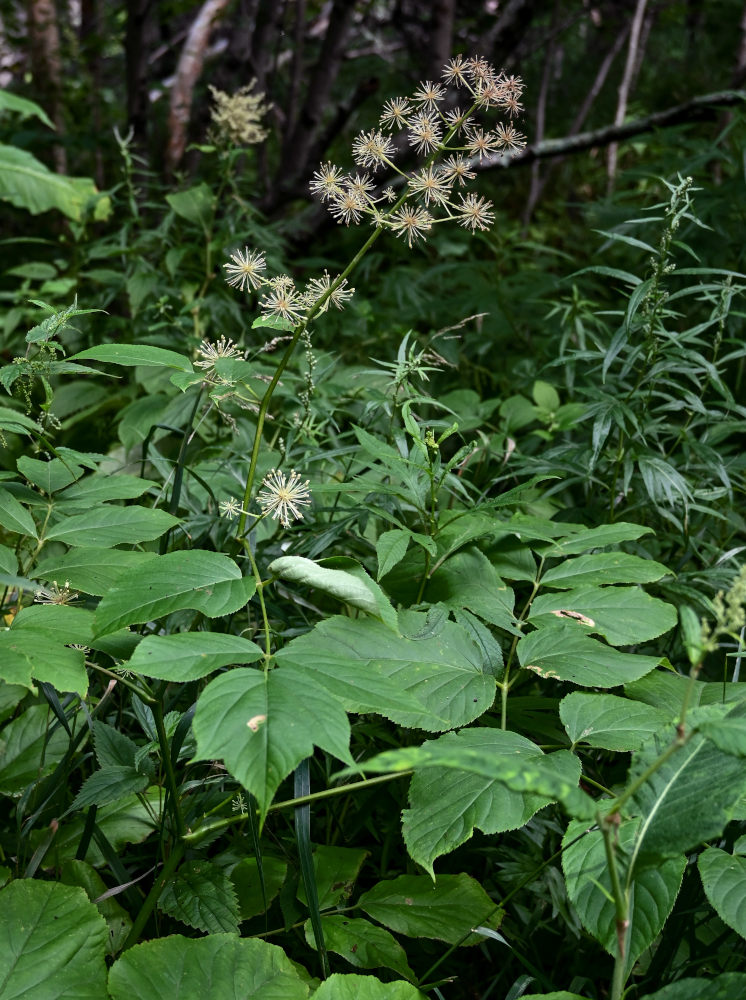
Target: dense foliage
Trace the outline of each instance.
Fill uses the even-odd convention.
[[[215,89],[190,174],[147,171],[136,136],[118,133],[104,165],[119,178],[100,192],[93,181],[51,171],[30,149],[49,118],[36,101],[0,90],[0,191],[10,225],[0,247],[4,309],[0,423],[0,997],[150,1000],[154,997],[385,1000],[543,997],[557,1000],[739,998],[746,994],[746,682],[741,681],[746,595],[744,346],[741,110],[708,129],[646,135],[603,199],[608,170],[589,158],[563,166],[564,184],[589,187],[568,213],[553,196],[523,215],[513,210],[531,81],[469,56],[451,58],[438,82],[408,83],[399,64],[387,95],[305,178],[316,202],[276,185],[251,196],[270,159],[282,162],[265,93],[252,83],[234,96]],[[86,122],[65,151],[83,162]],[[673,38],[685,23],[675,3],[667,13]],[[485,29],[477,16],[461,32]]]

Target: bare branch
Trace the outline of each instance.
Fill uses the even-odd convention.
[[[635,70],[637,64],[640,36],[647,0],[638,0],[632,21],[627,56],[624,73],[619,87],[617,107],[614,121],[614,125],[620,125],[624,120],[629,95]],[[616,143],[612,142],[609,146],[607,158],[608,190],[612,191],[617,165],[617,156],[618,148]]]

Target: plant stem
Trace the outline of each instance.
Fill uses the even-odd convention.
[[[171,854],[156,879],[135,920],[123,947],[123,952],[137,943],[154,908],[163,890],[184,856],[185,848],[182,842],[177,842],[174,846]]]
[[[164,722],[163,707],[162,699],[158,698],[152,708],[165,773],[170,796],[173,804],[172,809],[178,837],[182,839],[186,831],[174,768]]]

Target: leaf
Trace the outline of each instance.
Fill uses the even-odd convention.
[[[427,599],[432,603],[440,602],[450,608],[467,609],[488,623],[515,633],[515,624],[513,610],[515,599],[514,591],[504,583],[486,557],[476,547],[456,552],[434,574],[428,584],[426,592]]]
[[[17,465],[18,471],[30,482],[37,486],[45,493],[49,495],[70,485],[81,475],[83,470],[80,466],[71,465],[57,458],[47,461],[42,461],[25,456],[18,458]]]
[[[72,809],[82,809],[94,804],[99,806],[108,804],[131,795],[144,791],[149,783],[147,776],[137,771],[133,766],[111,765],[100,769],[88,777],[75,798]]]
[[[32,677],[37,681],[45,681],[51,684],[59,691],[73,691],[83,696],[87,692],[88,680],[84,665],[84,655],[82,650],[69,648],[64,642],[40,630],[14,628],[0,632],[0,678],[8,683],[30,686]]]
[[[69,487],[56,498],[58,510],[79,505],[89,510],[93,505],[112,500],[138,498],[149,489],[155,486],[154,482],[136,476],[124,474],[112,475],[102,475],[94,474],[79,480]]]
[[[720,918],[741,936],[746,938],[746,857],[732,855],[720,849],[709,847],[701,853],[698,859],[698,866],[705,894]]]
[[[32,705],[3,727],[0,743],[0,794],[7,796],[18,796],[31,781],[39,780],[52,771],[63,757],[68,747],[68,737],[60,725],[53,728],[46,705]]]
[[[95,220],[105,220],[109,215],[111,206],[109,198],[99,194],[92,180],[85,178],[74,178],[54,173],[27,151],[13,146],[0,144],[0,200],[8,202],[35,215],[54,209],[61,211],[67,217],[79,222],[83,220],[86,207],[96,199],[94,214]]]
[[[96,815],[96,824],[115,852],[120,853],[126,844],[143,842],[159,828],[159,818],[163,804],[163,790],[159,787],[152,787],[139,795],[125,798],[99,808]],[[65,818],[60,821],[60,828],[54,842],[55,858],[62,862],[76,857],[84,830],[86,815],[79,813],[69,820]],[[89,847],[85,860],[97,867],[106,864],[107,860],[94,840]]]
[[[655,582],[671,572],[659,562],[620,552],[609,552],[582,556],[564,561],[546,571],[541,578],[542,585],[547,585],[560,589],[622,583],[646,583]]]
[[[409,983],[400,981],[383,983],[374,977],[351,974],[346,975],[335,973],[325,980],[313,994],[313,1000],[425,1000],[425,995]]]
[[[101,898],[106,895],[108,888],[101,877],[92,866],[84,862],[75,859],[65,862],[60,873],[60,880],[63,884],[81,887],[107,923],[108,932],[106,942],[108,955],[113,957],[120,952],[132,927],[132,922],[127,913],[113,897]]]
[[[559,622],[530,633],[518,642],[517,651],[521,665],[542,677],[572,682],[581,686],[608,688],[628,683],[638,679],[654,669],[660,662],[659,658],[620,652],[583,633],[575,626],[567,622]]]
[[[319,908],[323,910],[336,906],[347,899],[351,893],[363,864],[369,853],[364,849],[319,844],[313,848],[313,871],[317,892]],[[300,901],[308,905],[305,888],[301,883],[297,896]]]
[[[349,762],[349,723],[341,704],[320,685],[314,673],[306,665],[298,669],[286,667],[268,672],[238,668],[221,675],[209,683],[198,699],[192,730],[198,743],[195,759],[221,759],[237,780],[256,798],[263,818],[279,785],[304,758],[311,755],[315,744],[344,762]]]
[[[627,860],[633,865],[636,858],[636,845],[643,820],[621,822],[616,837],[619,846],[616,860],[622,886],[630,884],[626,957],[627,971],[659,933],[672,909],[679,891],[687,860],[682,854],[640,870],[633,869],[629,879]],[[611,882],[602,832],[594,830],[577,839],[584,829],[584,824],[571,821],[563,840],[562,864],[569,897],[585,927],[612,956],[617,954],[616,910],[611,891]]]
[[[651,533],[652,529],[627,522],[617,522],[613,524],[606,524],[595,528],[583,529],[552,543],[551,547],[544,554],[549,556],[578,554],[612,545],[616,546],[622,542],[635,540],[645,534]]]
[[[407,530],[393,529],[380,534],[376,542],[376,549],[378,564],[377,580],[379,580],[403,559],[410,542],[410,534]]]
[[[19,114],[20,120],[30,117],[35,117],[50,128],[54,130],[55,126],[46,113],[39,105],[32,101],[6,90],[0,90],[0,112],[9,111]]]
[[[288,866],[286,862],[274,857],[262,855],[261,864],[264,886],[264,896],[256,857],[246,857],[233,868],[230,876],[237,896],[241,920],[245,920],[265,912],[282,887],[286,877]]]
[[[528,620],[538,627],[551,623],[551,617],[569,620],[574,627],[603,635],[612,646],[631,645],[651,640],[668,631],[676,625],[677,619],[676,609],[671,605],[650,596],[638,587],[613,586],[609,587],[587,587],[558,594],[542,594],[534,600]]]
[[[516,755],[540,767],[544,754],[537,746],[518,734],[491,728],[478,728],[447,735],[438,741],[442,748],[453,747],[455,756],[463,748],[485,756],[493,770],[491,777],[456,768],[429,766],[416,771],[410,784],[409,807],[402,813],[402,830],[407,850],[411,857],[434,878],[433,863],[436,858],[453,850],[471,837],[475,827],[489,835],[523,827],[538,810],[552,801],[552,797],[511,790],[498,776],[504,768],[515,768]],[[567,754],[563,756],[566,780],[577,785],[580,777],[580,763],[574,756]]]
[[[222,666],[251,663],[263,657],[263,651],[257,644],[238,636],[206,632],[189,632],[162,636],[156,635],[146,636],[138,645],[126,668],[150,678],[183,683],[202,678]]]
[[[532,392],[533,399],[537,406],[546,411],[553,413],[560,407],[560,398],[555,388],[550,384],[540,380],[536,380],[533,385]]]
[[[179,868],[174,878],[168,881],[158,899],[158,908],[163,912],[198,930],[211,934],[223,932],[237,932],[239,923],[238,906],[233,886],[227,874],[215,864],[203,859],[185,862]]]
[[[204,938],[190,939],[176,935],[146,942],[130,949],[115,962],[109,974],[109,990],[112,1000],[153,1000],[158,997],[173,1000],[305,1000],[309,993],[308,987],[299,976],[293,964],[280,948],[258,939],[240,938],[233,934],[214,934]]]
[[[559,710],[560,718],[573,745],[582,743],[592,747],[622,752],[638,749],[648,737],[665,729],[669,722],[667,714],[647,705],[609,694],[588,694],[574,691],[561,700]]]
[[[698,727],[699,731],[710,740],[723,752],[739,757],[746,757],[746,719],[741,714],[739,718],[734,715],[723,718],[703,721]]]
[[[157,553],[121,550],[117,550],[115,556],[109,548],[88,547],[84,548],[77,547],[63,554],[51,555],[39,562],[34,572],[37,579],[67,581],[72,589],[96,596],[102,596],[108,592],[119,578],[128,574],[134,569],[158,557]]]
[[[720,836],[746,790],[746,772],[740,759],[722,752],[702,736],[694,733],[683,746],[676,747],[671,754],[635,793],[633,802],[642,819],[638,852],[648,857],[652,865],[657,863],[660,858],[674,856],[692,849],[703,842]],[[646,772],[657,758],[671,746],[671,741],[654,736],[633,757],[628,777],[629,784]]]
[[[416,978],[408,964],[406,953],[390,932],[361,918],[352,918],[340,914],[323,916],[321,920],[325,943],[327,950],[340,955],[352,965],[361,968],[390,968],[409,979]],[[311,947],[316,947],[310,921],[303,926],[306,940]]]
[[[396,613],[378,585],[366,576],[363,578],[350,572],[322,566],[312,560],[297,556],[283,556],[273,561],[268,568],[270,572],[290,581],[321,590],[354,607],[364,611],[383,621],[391,628],[397,630]]]
[[[101,637],[127,625],[143,623],[178,610],[193,609],[211,618],[233,613],[243,607],[254,593],[256,585],[253,577],[244,578],[238,566],[225,555],[202,550],[193,550],[168,553],[156,557],[131,571],[102,598],[96,613],[96,634]]]
[[[40,428],[38,424],[26,415],[22,413],[0,405],[0,430],[2,430],[21,435],[23,434],[38,435]],[[14,368],[18,366],[8,366],[8,368]]]
[[[173,351],[157,347],[145,345],[110,344],[101,344],[83,351],[71,357],[69,361],[86,360],[93,360],[106,363],[127,366],[163,367],[191,373],[193,370],[191,362],[188,358]]]
[[[106,1000],[106,969],[104,959],[107,928],[104,920],[81,888],[33,879],[17,879],[0,891],[0,981],[3,997],[26,997],[35,1000],[56,1000],[63,997],[78,1000]]]
[[[736,972],[720,974],[709,981],[699,977],[681,979],[657,991],[653,994],[646,994],[643,1000],[734,1000],[746,995],[746,974]]]
[[[166,195],[166,200],[176,214],[201,227],[206,232],[212,220],[216,199],[210,188],[206,184],[202,183],[181,191]]]
[[[46,534],[46,541],[57,540],[74,547],[111,547],[121,544],[135,544],[156,539],[171,528],[180,523],[179,519],[159,509],[152,509],[137,505],[125,507],[102,504],[87,513],[60,517]]]
[[[38,539],[35,523],[31,515],[9,491],[0,488],[0,525],[10,531],[18,534],[27,535],[33,538]]]
[[[336,616],[321,622],[308,633],[293,640],[275,655],[279,664],[289,664],[306,673],[311,669],[317,683],[325,686],[331,696],[340,700],[348,711],[380,714],[401,725],[433,731],[442,731],[467,724],[489,708],[494,698],[495,679],[482,671],[482,654],[459,626],[447,621],[438,635],[415,639],[396,635],[382,623],[371,618],[353,620]],[[415,615],[414,620],[426,624],[426,615]]]
[[[482,940],[480,936],[469,932],[478,925],[496,928],[499,924],[498,905],[493,902],[478,882],[465,873],[454,875],[441,875],[434,882],[429,876],[402,875],[394,879],[380,882],[358,899],[358,906],[371,917],[396,932],[411,937],[433,938],[452,944],[474,945]]]

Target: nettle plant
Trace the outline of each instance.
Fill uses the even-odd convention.
[[[677,625],[676,609],[644,590],[671,574],[641,548],[650,529],[627,521],[593,525],[539,516],[536,480],[498,494],[474,485],[469,469],[493,462],[492,485],[503,476],[502,465],[479,440],[463,440],[447,408],[422,393],[421,383],[438,356],[405,343],[390,373],[343,403],[357,421],[316,447],[313,431],[314,354],[309,324],[332,304],[342,307],[352,291],[346,280],[371,244],[388,229],[412,244],[447,218],[475,230],[492,220],[490,205],[477,195],[452,193],[471,173],[469,157],[522,141],[510,123],[488,131],[471,116],[519,112],[520,81],[495,73],[482,59],[454,59],[443,73],[470,107],[442,110],[448,94],[440,84],[424,83],[411,98],[387,102],[379,129],[363,133],[353,145],[357,165],[396,169],[389,130],[400,126],[426,163],[405,175],[399,196],[325,163],[312,184],[342,223],[371,219],[373,232],[342,274],[312,279],[302,291],[286,274],[270,278],[261,251],[237,251],[225,267],[230,284],[261,295],[256,329],[271,329],[270,349],[285,348],[274,368],[226,339],[203,342],[194,358],[153,345],[102,344],[65,357],[76,309],[51,314],[28,334],[28,355],[0,372],[17,401],[0,408],[0,428],[14,465],[3,474],[0,496],[2,792],[9,810],[2,828],[3,983],[12,994],[131,998],[221,996],[374,1000],[467,995],[456,983],[460,947],[479,949],[486,993],[499,983],[506,949],[523,961],[519,899],[546,866],[555,866],[567,926],[585,929],[611,957],[601,980],[539,981],[544,996],[622,996],[632,974],[648,997],[659,984],[645,977],[675,903],[689,855],[696,852],[706,898],[722,921],[743,935],[744,846],[730,823],[746,818],[746,683],[701,679],[703,665],[743,633],[743,575],[717,605],[714,626],[686,629],[689,677],[664,657],[658,640]],[[66,444],[53,401],[60,376],[104,378],[93,362],[132,368],[142,394],[119,413],[119,443],[102,455]],[[478,878],[452,861],[478,830],[500,849],[500,834],[538,838],[550,826],[563,842],[509,888],[499,873]],[[746,977],[729,971],[731,949],[714,963],[713,991],[739,990]],[[688,959],[677,953],[662,978],[677,978]],[[504,992],[519,996],[529,980],[515,977]],[[700,994],[681,979],[676,998]],[[299,344],[306,355],[297,374],[292,366]]]

